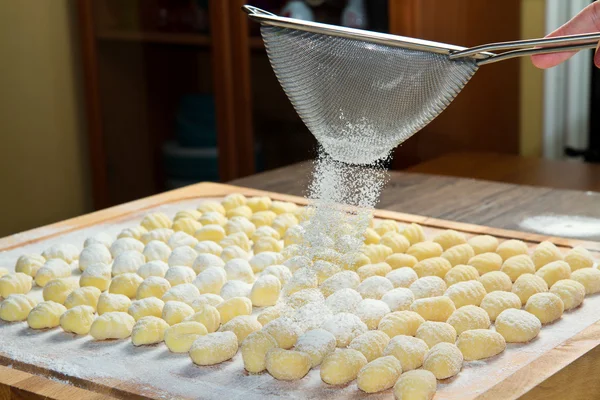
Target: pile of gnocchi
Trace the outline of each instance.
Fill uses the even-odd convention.
[[[486,359],[501,354],[509,343],[526,343],[537,337],[542,327],[582,304],[586,295],[600,292],[600,273],[590,252],[578,246],[564,254],[550,242],[539,243],[532,253],[524,242],[517,240],[500,241],[488,235],[470,237],[453,230],[442,231],[429,238],[418,224],[403,226],[392,220],[373,220],[364,234],[363,247],[342,255],[334,249],[319,249],[309,257],[302,251],[304,226],[310,221],[311,209],[263,197],[246,198],[243,194],[230,194],[221,201],[204,201],[195,209],[179,211],[172,219],[159,211],[146,215],[138,226],[125,229],[114,239],[104,232],[85,240],[83,251],[71,244],[55,244],[40,254],[21,255],[13,271],[0,267],[0,319],[9,322],[26,322],[31,329],[59,328],[76,335],[90,335],[96,340],[130,340],[134,347],[163,344],[173,353],[187,354],[195,365],[204,366],[226,362],[239,352],[248,373],[268,373],[278,380],[300,380],[312,369],[319,368],[322,381],[329,385],[343,385],[355,380],[359,389],[369,394],[393,388],[396,399],[432,399],[438,381],[458,375],[465,361]],[[38,303],[30,293],[34,285],[42,289],[43,301]]]

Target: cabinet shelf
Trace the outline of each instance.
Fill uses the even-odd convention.
[[[96,33],[97,39],[107,41],[140,42],[165,44],[188,45],[205,47],[209,47],[211,44],[211,40],[210,36],[205,34],[185,33],[174,33],[147,31],[105,30],[101,30]]]

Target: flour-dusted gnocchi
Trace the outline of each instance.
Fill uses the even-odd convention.
[[[266,359],[267,353],[271,350],[277,348],[277,343],[275,339],[267,333],[263,331],[258,331],[250,334],[241,344],[241,351],[245,369],[251,373],[259,373],[267,369]]]
[[[161,241],[157,240],[153,240],[146,244],[142,253],[145,258],[147,262],[159,260],[160,261],[167,262],[172,251],[170,247],[165,243]]]
[[[377,328],[380,321],[383,317],[391,312],[389,306],[384,302],[380,300],[368,299],[363,299],[357,306],[354,314],[358,316],[363,323],[371,330]]]
[[[283,286],[288,283],[292,277],[292,273],[288,267],[284,265],[272,265],[267,267],[261,272],[260,276],[268,275],[272,275],[276,277],[280,281]]]
[[[156,276],[150,276],[142,281],[138,287],[136,294],[136,299],[142,299],[152,297],[162,298],[165,293],[171,289],[171,285],[166,279]]]
[[[580,283],[584,286],[586,291],[586,295],[590,294],[594,294],[600,292],[600,270],[593,268],[582,268],[577,270],[572,273],[570,279],[574,280]]]
[[[35,279],[35,282],[38,286],[43,287],[51,280],[57,278],[63,278],[71,276],[71,266],[67,262],[62,259],[58,258],[48,259],[44,264],[37,272]]]
[[[247,252],[238,246],[235,245],[224,248],[221,254],[221,258],[226,262],[236,258],[239,258],[247,260],[250,259],[251,255],[249,252]]]
[[[227,281],[227,275],[225,271],[222,267],[210,267],[198,274],[192,282],[198,289],[201,294],[205,294],[209,293],[216,294],[220,294],[222,289],[224,285]]]
[[[246,205],[255,213],[261,211],[265,211],[269,210],[272,204],[272,200],[267,196],[258,196],[247,199]]]
[[[206,202],[202,202],[197,208],[197,211],[201,213],[200,217],[203,213],[213,212],[217,212],[223,215],[225,215],[226,211],[223,205],[220,203],[216,201],[204,201]]]
[[[93,236],[86,239],[84,243],[84,248],[90,246],[94,244],[99,244],[103,245],[109,249],[113,241],[113,237],[109,234],[105,232],[99,232]]]
[[[524,305],[531,296],[537,293],[548,292],[548,286],[545,280],[540,277],[536,275],[530,274],[524,274],[519,277],[514,283],[512,288],[512,292],[518,295],[523,305]]]
[[[137,271],[146,261],[144,256],[142,253],[135,251],[131,250],[129,251],[125,251],[121,253],[117,256],[113,262],[112,267],[112,275],[116,276],[127,273],[136,273]]]
[[[562,260],[558,260],[546,264],[537,270],[536,275],[544,279],[549,287],[550,287],[556,282],[563,279],[569,279],[571,274],[571,270],[569,264]]]
[[[378,329],[388,335],[388,337],[392,338],[399,335],[403,335],[414,336],[421,324],[425,322],[425,319],[419,314],[413,311],[397,311],[389,314],[382,318],[378,326]]]
[[[164,302],[173,301],[180,301],[190,305],[192,304],[194,300],[200,296],[200,293],[197,287],[189,283],[184,284],[175,286],[169,289],[161,298]]]
[[[193,321],[185,321],[172,325],[164,331],[164,342],[169,350],[174,353],[187,353],[190,349],[194,341],[199,337],[208,333],[203,324]]]
[[[165,321],[158,317],[152,316],[146,316],[136,321],[136,322],[132,329],[131,339],[134,346],[150,345],[152,344],[161,343],[164,339],[165,333],[169,326]]]
[[[489,293],[485,296],[480,305],[481,308],[486,311],[491,321],[495,321],[498,315],[503,311],[511,308],[520,309],[522,305],[521,300],[517,294],[511,292],[495,291],[496,292]]]
[[[571,269],[571,271],[575,271],[579,269],[586,268],[591,268],[594,264],[594,260],[590,252],[586,249],[580,246],[577,246],[570,250],[564,257],[564,261],[568,263]]]
[[[199,211],[192,209],[185,209],[187,210],[182,210],[177,212],[174,217],[173,220],[175,222],[179,220],[179,219],[188,218],[195,220],[197,220],[201,217],[202,213]]]
[[[385,356],[370,362],[361,368],[357,376],[357,384],[359,389],[367,393],[376,393],[391,388],[395,383],[402,373],[402,366],[398,359],[392,356]]]
[[[419,261],[413,268],[414,270],[420,278],[430,276],[435,276],[443,279],[448,272],[452,269],[451,263],[446,259],[442,257],[432,257]],[[427,242],[423,242],[419,244],[426,243]]]
[[[186,318],[184,321],[193,321],[198,322],[204,325],[208,333],[216,332],[220,325],[221,319],[220,315],[217,309],[213,306],[209,304],[204,304],[194,308],[195,314],[192,315]]]
[[[216,332],[200,336],[194,342],[189,352],[191,358],[194,363],[198,365],[214,365],[229,360],[237,353],[238,347],[238,341],[236,335],[232,332]]]
[[[43,298],[46,301],[53,301],[63,305],[67,297],[73,290],[78,287],[76,280],[69,278],[58,278],[50,281],[45,285],[42,292]]]
[[[355,290],[350,288],[347,288],[336,291],[325,300],[325,305],[335,314],[342,312],[353,313],[355,310],[357,305],[362,301],[362,296]]]
[[[218,212],[208,211],[210,212],[203,213],[201,217],[197,220],[204,226],[209,225],[218,225],[222,227],[226,224],[227,220],[226,216]]]
[[[252,312],[252,303],[250,299],[245,297],[234,297],[227,300],[220,304],[216,307],[219,312],[222,325],[226,323],[233,318],[240,315],[250,315]]]
[[[10,295],[15,294],[27,294],[31,290],[33,281],[32,277],[26,274],[21,272],[16,272],[18,273],[4,275],[0,279],[0,298],[6,298]]]
[[[35,329],[39,329],[54,328],[60,325],[60,316],[68,310],[61,304],[51,301],[44,301],[33,307],[27,317],[27,322],[30,328]]]
[[[494,291],[511,291],[513,283],[509,276],[505,273],[501,271],[491,271],[480,277],[479,276],[479,281],[484,287],[487,293],[490,293]]]
[[[16,263],[15,268],[15,273],[23,273],[30,276],[34,278],[38,271],[43,265],[46,261],[46,259],[40,255],[36,254],[27,254],[19,257]],[[104,251],[107,251],[105,247],[103,246]]]
[[[169,217],[165,214],[161,212],[155,212],[146,215],[142,220],[140,224],[142,226],[148,231],[151,231],[155,229],[162,228],[171,228],[172,222]]]
[[[67,309],[70,309],[77,306],[84,305],[92,307],[95,313],[97,306],[98,302],[101,292],[98,288],[92,286],[86,287],[78,288],[72,291],[67,297],[64,304]]]
[[[194,233],[194,237],[200,242],[207,241],[218,243],[226,237],[226,233],[224,228],[218,224],[208,224],[199,229]]]
[[[224,300],[227,300],[236,297],[242,297],[249,298],[252,286],[252,285],[242,281],[236,280],[230,280],[224,284],[221,290],[220,295]]]
[[[381,262],[374,264],[369,264],[359,267],[356,271],[362,281],[372,276],[380,276],[385,277],[388,273],[392,271],[392,268],[386,262]]]
[[[440,296],[444,294],[447,289],[446,284],[442,278],[435,276],[427,276],[418,279],[409,286],[409,290],[411,290],[414,295],[415,299],[419,299],[424,298]]]
[[[410,336],[403,335],[399,335],[392,338],[384,350],[383,355],[386,356],[393,356],[400,361],[403,372],[416,369],[422,366],[425,356],[429,349],[426,343],[421,339]]]
[[[514,256],[519,255],[527,255],[528,251],[528,248],[526,243],[520,240],[511,239],[503,242],[499,244],[496,250],[496,253],[501,256],[504,261]]]
[[[436,235],[432,240],[442,246],[443,250],[446,250],[457,245],[463,244],[467,243],[467,239],[463,234],[451,229],[443,231]]]
[[[181,322],[188,317],[195,313],[192,307],[185,303],[178,301],[169,301],[165,303],[162,309],[162,319],[172,326]],[[142,301],[149,299],[139,300]]]
[[[110,264],[112,260],[112,256],[110,252],[107,247],[102,244],[93,244],[83,249],[79,256],[79,270],[84,271],[89,267],[98,263],[105,264]]]
[[[501,268],[501,271],[507,274],[511,279],[514,283],[522,274],[535,274],[535,266],[531,258],[526,254],[519,254],[521,255],[516,255],[509,258],[504,261]]]
[[[256,254],[248,261],[254,273],[257,274],[265,270],[267,267],[278,264],[282,262],[282,258],[280,254],[276,252],[271,252],[267,251],[259,254]]]
[[[236,334],[239,343],[241,344],[248,335],[261,329],[262,325],[258,322],[256,317],[247,315],[242,315],[233,318],[229,321],[220,327],[219,331],[230,331]]]
[[[415,223],[411,223],[411,224],[405,227],[402,233],[409,241],[413,245],[417,243],[425,241],[426,237],[423,228],[419,225]]]
[[[396,232],[391,231],[384,234],[380,239],[379,243],[388,247],[392,249],[393,253],[405,253],[410,246],[410,243],[406,237]]]
[[[466,242],[473,248],[476,255],[487,253],[491,253],[495,252],[499,244],[498,239],[492,236],[488,235],[479,235],[471,238]]]
[[[149,297],[147,298],[133,301],[128,309],[128,312],[136,321],[147,316],[162,317],[165,304],[162,300],[154,297]],[[176,313],[175,306],[173,306],[169,312],[168,317],[170,318],[172,313]],[[188,314],[184,311],[188,309],[185,306],[183,311],[180,312],[184,315]]]
[[[136,251],[142,253],[144,249],[144,243],[141,241],[133,238],[127,237],[123,237],[125,238],[120,238],[113,242],[110,248],[110,252],[114,260],[117,257],[122,253],[126,251]]]
[[[560,250],[552,243],[548,241],[544,241],[537,245],[531,256],[537,270],[550,263],[556,261],[563,260],[563,256]]]
[[[96,310],[99,315],[109,312],[128,312],[129,308],[131,305],[131,300],[126,296],[119,294],[113,294],[105,292],[99,296],[97,304]]]
[[[197,219],[186,217],[179,218],[175,219],[173,223],[172,228],[174,232],[183,232],[189,235],[194,235],[195,232],[203,226]]]
[[[367,363],[365,356],[359,351],[352,349],[339,349],[328,355],[323,361],[320,368],[320,375],[323,382],[333,385],[341,385],[349,382],[357,378],[359,372]]]
[[[223,267],[227,275],[227,280],[240,280],[246,283],[251,284],[254,282],[255,278],[254,274],[250,265],[248,261],[244,259],[239,258],[235,258],[225,263],[224,267]]]
[[[414,295],[412,291],[407,288],[399,287],[391,290],[382,296],[381,300],[388,305],[390,311],[401,311],[408,310],[410,306],[414,300]]]
[[[503,336],[497,332],[486,329],[477,329],[473,330],[469,330],[461,333],[456,344],[463,355],[465,361],[479,360],[495,356],[503,352],[506,347],[506,342]]]
[[[72,333],[79,335],[87,335],[95,318],[95,309],[87,305],[79,305],[69,309],[61,315],[59,322],[61,327],[65,332]]]
[[[77,247],[71,244],[65,243],[61,243],[59,244],[55,244],[49,247],[49,248],[42,252],[41,256],[46,260],[55,259],[60,259],[64,261],[69,264],[78,259],[79,255],[79,251]]]
[[[565,312],[581,305],[584,300],[586,292],[584,287],[581,283],[571,279],[565,279],[558,281],[551,286],[550,292],[558,296],[563,302]]]
[[[226,264],[221,258],[213,254],[208,253],[204,253],[198,255],[194,260],[191,267],[197,275],[198,274],[211,267],[222,267]]]
[[[196,312],[200,310],[204,304],[210,305],[215,307],[223,302],[225,300],[221,296],[214,294],[201,294],[198,298],[194,300],[191,305]]]
[[[432,347],[427,353],[423,362],[423,368],[433,373],[438,380],[449,378],[458,374],[462,368],[464,359],[462,353],[455,344],[447,343],[442,342]]]
[[[406,254],[410,255],[414,257],[419,261],[427,259],[436,257],[440,257],[444,251],[441,245],[435,242],[429,241],[422,241],[414,244],[406,250]]]
[[[412,269],[413,266],[417,264],[418,260],[414,256],[402,253],[395,253],[385,258],[385,262],[392,267],[393,270],[399,269],[401,268],[408,267]]]
[[[110,293],[118,294],[122,294],[132,299],[136,297],[137,290],[143,281],[142,277],[134,273],[124,273],[113,278],[110,285],[108,289]]]
[[[477,269],[480,276],[482,276],[490,272],[495,271],[500,271],[502,266],[503,261],[501,256],[495,253],[489,252],[485,253],[481,253],[473,257],[468,261],[468,265],[470,265]]]
[[[400,400],[432,400],[437,390],[437,381],[435,375],[429,371],[421,369],[406,372],[402,374],[394,386],[393,392],[394,392],[395,399]]]
[[[358,336],[366,332],[368,329],[367,325],[356,315],[348,313],[339,313],[330,317],[322,323],[321,328],[327,330],[335,336],[338,347],[347,347],[352,340]]]
[[[198,254],[192,247],[188,246],[180,246],[175,248],[174,248],[167,261],[169,267],[185,266],[191,268]]]
[[[475,252],[469,244],[463,243],[452,247],[444,251],[441,257],[449,261],[453,267],[457,265],[463,264],[467,264],[470,259],[475,256]]]
[[[227,235],[224,239],[219,242],[219,245],[224,248],[230,246],[236,245],[246,251],[250,251],[252,247],[251,243],[246,233],[242,232],[235,232]],[[275,247],[278,252],[281,248],[281,245],[278,242]]]
[[[124,312],[108,312],[96,318],[92,324],[89,332],[92,337],[96,340],[123,339],[127,338],[131,335],[133,327],[135,324],[135,319],[130,315]]]
[[[319,287],[319,289],[323,294],[326,298],[337,291],[345,288],[356,289],[359,285],[361,281],[360,276],[356,272],[352,271],[341,271],[324,280]]]
[[[379,276],[373,276],[366,279],[359,284],[356,290],[363,298],[380,299],[387,292],[393,288],[392,284],[387,278]]]
[[[249,220],[256,226],[258,232],[259,228],[266,227],[274,229],[270,226],[278,215],[269,210],[255,212]],[[253,236],[252,240],[255,240]]]
[[[303,332],[300,328],[291,318],[280,316],[270,321],[263,325],[263,331],[271,335],[277,342],[280,348],[288,349],[294,346],[300,336]]]
[[[426,320],[432,321],[445,322],[456,309],[454,304],[451,299],[445,296],[439,296],[435,297],[423,298],[415,300],[410,309],[420,315]]]
[[[192,283],[195,278],[196,278],[196,274],[193,269],[187,266],[171,266],[167,271],[164,278],[170,283],[171,287],[175,287],[175,286],[188,283]]]
[[[144,233],[139,239],[144,245],[148,243],[153,240],[158,240],[167,243],[169,239],[174,232],[171,228],[158,228]]]
[[[275,305],[278,301],[281,289],[281,283],[278,278],[272,275],[262,275],[254,283],[250,295],[250,299],[253,305],[258,307],[271,306]]]
[[[143,280],[151,276],[155,276],[159,277],[164,278],[165,275],[169,267],[165,262],[156,260],[144,264],[138,269],[137,273]]]
[[[36,306],[37,302],[31,297],[24,294],[10,294],[4,301],[0,302],[0,319],[7,322],[13,322],[26,320],[31,310]]]
[[[447,323],[451,325],[455,328],[457,334],[459,335],[463,332],[474,329],[486,329],[490,327],[491,323],[489,316],[485,310],[477,306],[472,305],[468,305],[458,309],[448,318]]]
[[[109,287],[111,280],[112,273],[110,265],[104,264],[95,264],[88,267],[81,275],[79,281],[79,286],[84,287],[93,287],[97,288],[101,291],[106,291]]]
[[[552,323],[561,317],[564,311],[564,304],[558,296],[552,293],[538,293],[531,296],[528,300],[525,306],[525,310],[538,318],[542,324]]]
[[[506,309],[496,318],[495,325],[496,331],[503,336],[507,343],[525,343],[534,339],[540,332],[542,325],[539,319],[532,314],[526,311],[518,309]]]
[[[143,235],[149,231],[141,225],[124,229],[117,235],[117,239],[128,237],[140,240],[142,236]],[[106,247],[110,247],[110,244]]]
[[[385,332],[378,330],[371,330],[360,335],[353,339],[347,347],[353,349],[360,351],[364,355],[368,362],[369,362],[382,356],[384,351],[390,340],[390,337]]]
[[[473,280],[477,280],[479,278],[479,274],[476,268],[472,266],[468,265],[461,264],[454,267],[445,274],[444,280],[447,286],[451,286],[456,283],[461,282]]]
[[[448,323],[442,322],[427,321],[420,325],[416,332],[415,337],[423,340],[428,346],[430,348],[437,344],[442,342],[455,343],[457,335],[456,329]]]
[[[483,285],[478,281],[472,280],[474,281],[459,282],[449,287],[444,294],[446,296],[450,298],[454,303],[457,309],[467,305],[472,305],[479,306],[479,305],[487,293]]]

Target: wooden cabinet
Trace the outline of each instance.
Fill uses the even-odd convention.
[[[242,4],[271,5],[277,13],[286,0],[203,0],[208,6],[207,18],[209,29],[201,31],[185,26],[166,27],[156,22],[165,6],[183,7],[180,13],[188,18],[188,5],[202,0],[77,0],[83,60],[90,160],[95,208],[101,208],[146,196],[168,189],[166,168],[162,154],[165,142],[175,139],[174,123],[179,100],[188,93],[210,93],[214,97],[218,154],[218,179],[225,181],[311,158],[317,143],[299,118],[280,87],[268,61],[257,27],[241,10]],[[452,151],[489,151],[513,153],[518,152],[518,61],[508,61],[483,67],[449,108],[438,118],[397,150],[394,165],[400,168]],[[369,14],[378,16],[369,28],[393,33],[467,46],[494,41],[518,39],[520,0],[489,2],[472,0],[368,0]],[[314,12],[319,21],[337,24],[346,0],[328,0]]]

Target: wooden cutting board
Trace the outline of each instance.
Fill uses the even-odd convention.
[[[453,380],[441,383],[436,399],[452,398],[505,399],[519,398],[570,399],[600,398],[600,380],[596,379],[599,368],[594,360],[600,355],[600,310],[589,325],[552,347],[538,354],[520,355],[515,352],[519,362],[528,357],[527,363],[515,371],[490,382],[490,375],[477,377],[477,365],[467,368]],[[31,361],[23,362],[7,356],[0,351],[0,400],[13,398],[92,399],[109,397],[122,398],[151,398],[164,397],[166,393],[129,381],[88,379],[72,376],[67,372]],[[213,183],[201,183],[68,220],[55,224],[0,239],[0,253],[6,251],[14,252],[25,246],[39,244],[78,232],[82,234],[100,224],[134,223],[138,220],[141,211],[208,198],[220,198],[230,193],[240,192],[248,196],[267,195],[274,199],[306,204],[306,199],[293,196]],[[565,249],[578,245],[583,246],[600,256],[600,243],[550,237],[528,233],[511,231],[429,218],[420,216],[377,210],[375,217],[394,219],[401,223],[420,223],[429,235],[444,229],[453,229],[463,232],[467,235],[488,234],[504,239],[514,238],[526,241],[532,247],[544,240],[548,240]],[[367,398],[354,388],[327,388],[322,384],[300,393],[317,397],[340,398]],[[197,397],[204,398],[203,385],[199,380]],[[486,388],[483,392],[477,386],[478,382],[487,380]],[[389,398],[392,392],[388,391],[378,396],[368,398]],[[295,386],[283,387],[293,395]],[[552,332],[553,326],[543,328],[543,332]],[[593,296],[585,302],[600,301]],[[0,325],[0,343],[2,340],[2,325]],[[571,315],[578,316],[576,309]],[[72,383],[77,387],[60,382]],[[489,369],[495,364],[492,360]],[[273,381],[273,386],[280,383]]]

